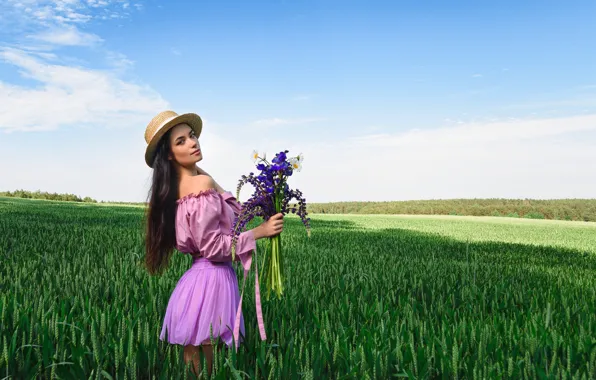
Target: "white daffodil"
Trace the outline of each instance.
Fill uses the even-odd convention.
[[[289,160],[289,161],[292,167],[292,169],[297,171],[300,172],[302,167],[301,160],[300,162],[297,158],[293,158]]]
[[[256,162],[259,156],[259,154],[257,150],[253,150],[252,154],[251,158],[252,157],[253,162]]]

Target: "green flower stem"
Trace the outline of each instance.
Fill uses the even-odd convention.
[[[266,262],[266,275],[267,299],[269,299],[272,292],[280,299],[283,294],[283,268],[282,253],[281,234],[269,238],[268,254],[269,258]],[[275,209],[277,213],[281,212],[282,195],[283,183],[282,183],[274,195]]]

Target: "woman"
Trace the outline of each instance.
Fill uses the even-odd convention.
[[[231,261],[231,238],[230,231],[234,218],[241,211],[241,206],[230,192],[226,191],[208,174],[195,165],[203,158],[198,139],[202,129],[202,119],[193,113],[179,115],[171,111],[165,111],[154,117],[148,125],[145,132],[146,147],[145,161],[153,170],[147,217],[146,244],[146,268],[150,274],[161,274],[167,267],[174,248],[181,252],[192,256],[192,267],[182,275],[171,295],[165,314],[160,339],[183,346],[185,363],[192,362],[194,374],[200,373],[200,360],[199,353],[201,346],[211,374],[213,350],[210,344],[211,333],[229,346],[235,341],[233,331],[244,331],[244,322],[240,315],[240,300],[237,280]],[[241,233],[236,244],[236,257],[247,271],[258,239],[277,235],[283,231],[283,214],[277,214],[257,227]]]

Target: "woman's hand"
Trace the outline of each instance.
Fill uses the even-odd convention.
[[[283,231],[283,213],[277,213],[269,218],[268,220],[257,227],[253,229],[255,240],[267,237],[271,237],[275,236],[279,234]]]

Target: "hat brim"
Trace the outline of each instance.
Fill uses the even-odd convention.
[[[165,133],[176,125],[183,124],[188,124],[193,130],[198,138],[202,131],[202,120],[200,116],[194,113],[186,113],[171,118],[165,121],[158,129],[151,139],[146,148],[145,157],[146,164],[153,169],[153,162],[156,148],[158,143]]]

